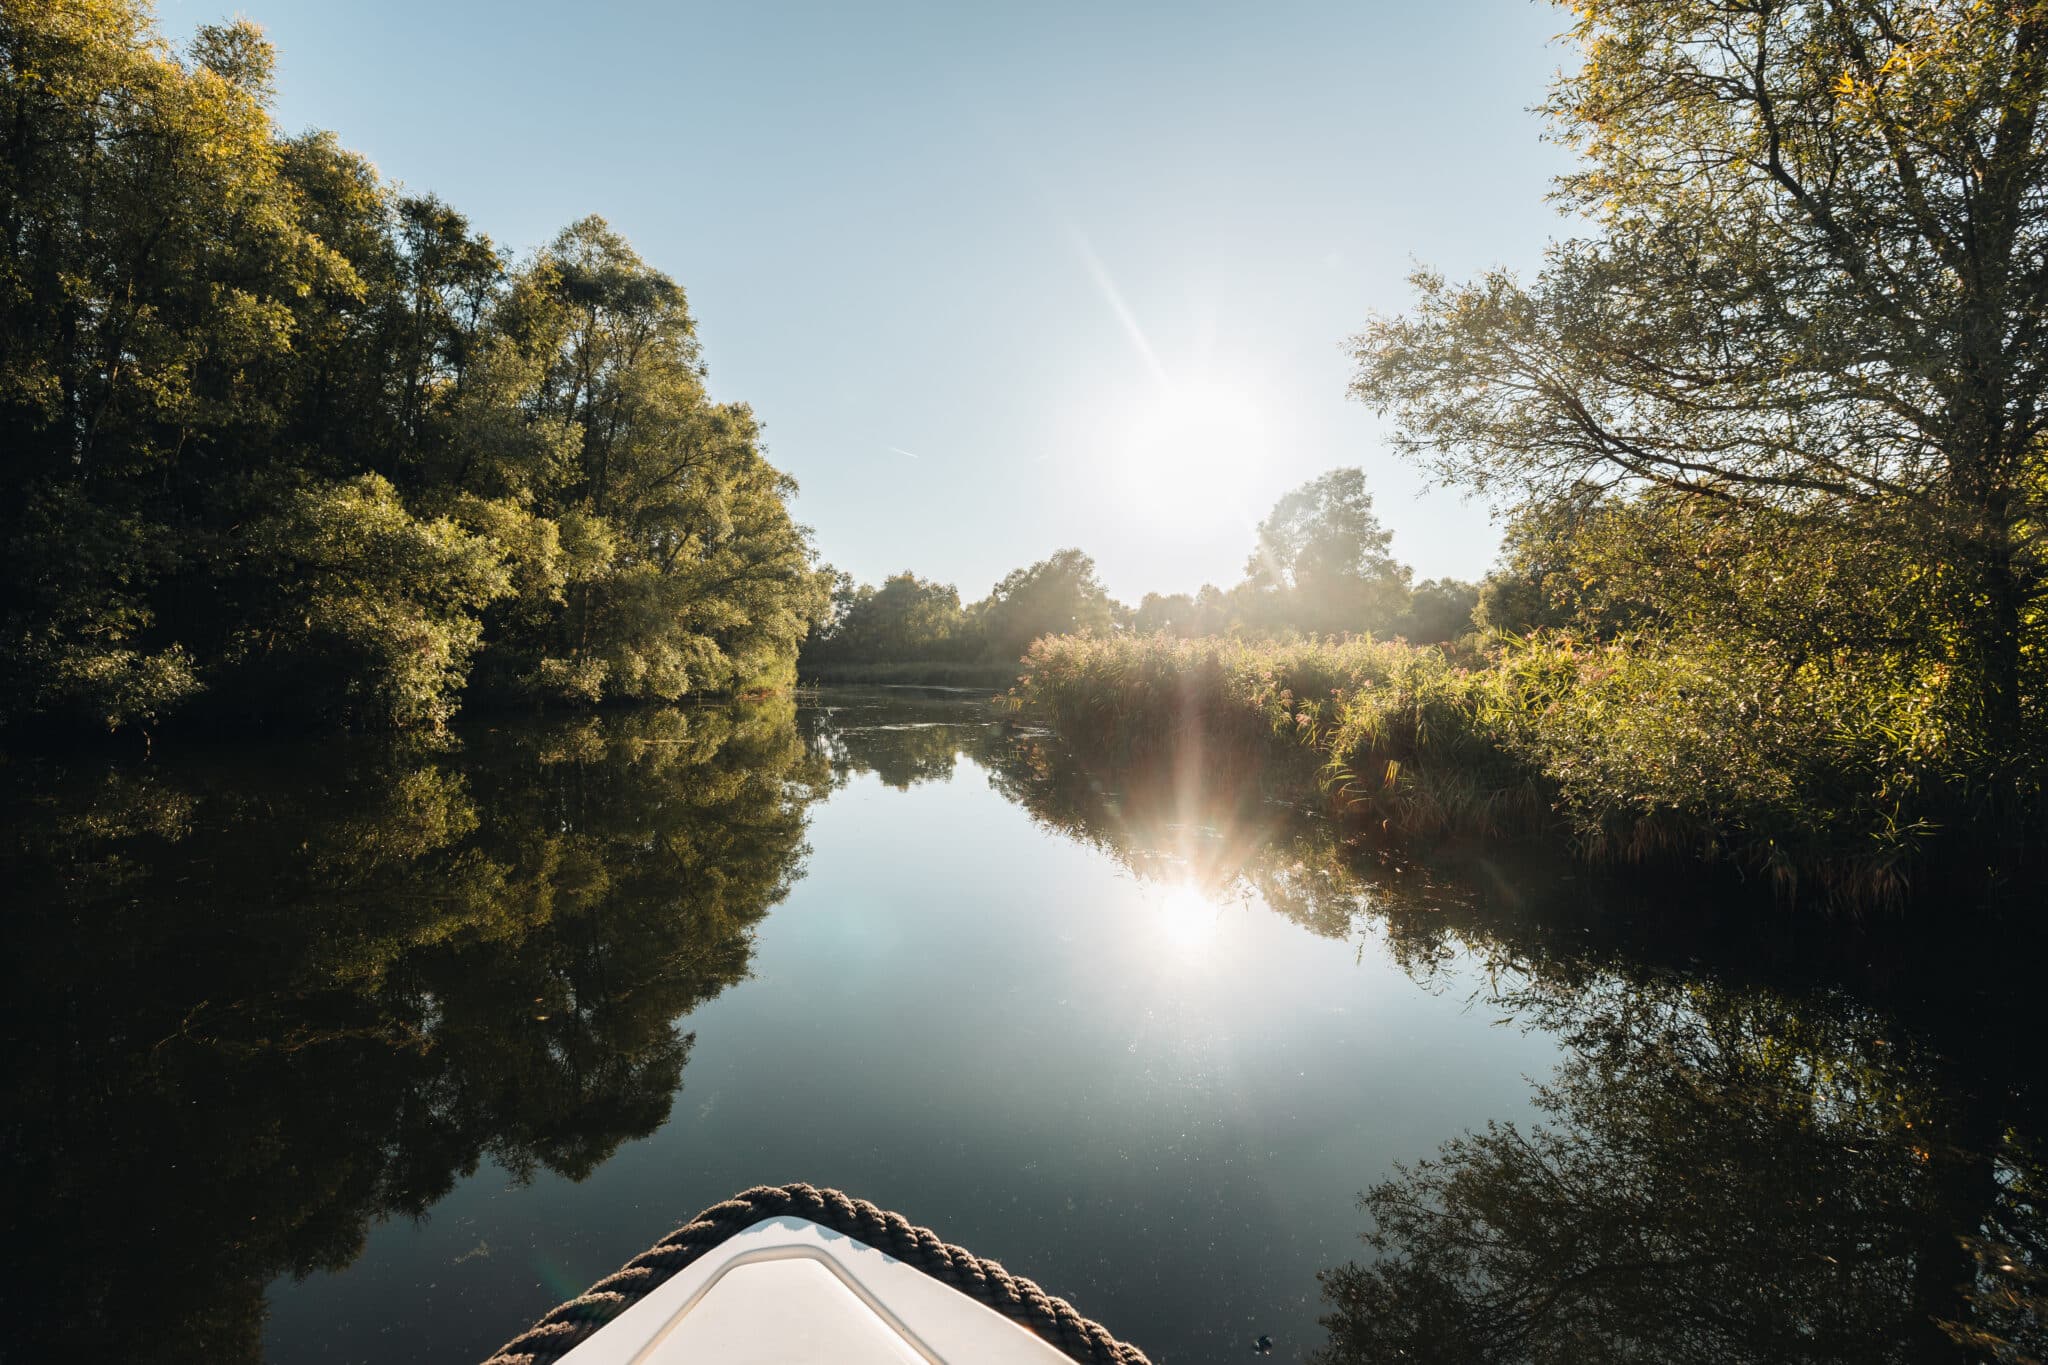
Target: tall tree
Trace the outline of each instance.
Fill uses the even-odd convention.
[[[204,488],[215,505],[240,504],[247,491],[247,445],[275,433],[275,375],[289,362],[301,315],[311,300],[360,291],[353,267],[301,219],[287,161],[269,123],[271,52],[250,24],[201,29],[182,62],[154,35],[140,6],[107,0],[29,0],[0,12],[0,443],[0,563],[4,563],[4,712],[67,708],[118,720],[175,706],[202,688],[204,627],[184,631],[165,619],[176,595],[159,590],[208,554],[192,531],[208,520],[194,503]]]
[[[1247,562],[1245,587],[1265,605],[1261,613],[1272,623],[1329,633],[1389,630],[1407,602],[1409,570],[1391,556],[1391,534],[1378,521],[1361,469],[1340,467],[1284,495],[1257,529],[1257,546]]]
[[[787,513],[794,482],[766,462],[751,409],[709,399],[695,326],[680,285],[645,264],[603,220],[592,216],[566,229],[521,277],[503,311],[508,334],[542,360],[537,389],[527,403],[536,423],[556,427],[573,455],[557,486],[543,490],[536,506],[559,527],[566,569],[566,611],[544,613],[538,632],[506,631],[498,647],[542,693],[672,699],[690,691],[741,685],[792,665],[797,643],[826,609],[832,584],[812,566],[808,535]]]
[[[1474,614],[1480,599],[1479,586],[1460,580],[1443,578],[1425,580],[1415,586],[1397,625],[1400,634],[1416,644],[1439,644],[1455,642],[1475,629]]]
[[[835,597],[836,614],[829,628],[805,652],[805,658],[826,661],[932,660],[960,656],[980,648],[979,634],[971,629],[955,586],[924,579],[907,570],[886,579],[880,586],[865,585],[853,589],[850,578]]]
[[[1398,419],[1397,445],[1452,481],[1528,495],[1561,495],[1583,486],[1657,489],[1767,518],[1779,538],[1848,527],[1850,540],[1910,543],[1924,592],[1919,681],[1952,687],[1991,772],[2003,782],[2032,764],[2041,734],[2042,512],[2048,485],[2048,133],[2040,116],[2048,82],[2048,6],[2033,0],[1988,5],[1957,0],[1589,0],[1572,6],[1585,61],[1557,84],[1547,108],[1557,135],[1584,157],[1557,192],[1591,231],[1555,247],[1530,285],[1498,272],[1460,286],[1423,271],[1413,312],[1372,321],[1357,340],[1355,394]]]
[[[990,596],[977,606],[991,654],[1004,659],[1016,659],[1040,635],[1108,630],[1113,621],[1113,602],[1098,579],[1093,559],[1079,549],[1067,548],[1031,565],[1013,571],[993,587]]]

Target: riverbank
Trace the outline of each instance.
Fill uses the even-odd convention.
[[[1770,886],[1776,896],[1851,912],[1898,912],[1923,885],[1998,880],[1971,852],[1985,840],[1941,835],[1960,807],[1943,808],[1942,757],[1923,718],[1824,676],[1769,671],[1735,651],[1706,656],[1628,641],[1590,644],[1556,636],[1504,641],[1479,654],[1363,638],[1271,642],[1155,637],[1051,636],[1034,644],[1012,698],[1085,751],[1113,762],[1197,752],[1205,769],[1278,763],[1266,779],[1384,836],[1413,840],[1471,838],[1561,845],[1587,864],[1610,866],[1714,866]]]
[[[801,681],[803,686],[926,686],[983,689],[996,693],[1015,686],[1022,670],[1016,662],[985,662],[950,660],[895,660],[883,661],[829,663],[802,666]]]

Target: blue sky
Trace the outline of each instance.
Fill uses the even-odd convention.
[[[527,3],[522,0],[242,0],[280,49],[278,117],[288,130],[326,126],[408,188],[437,193],[521,255],[582,214],[601,213],[690,292],[718,398],[750,401],[765,423],[771,458],[802,482],[797,508],[827,560],[868,580],[908,567],[979,596],[1004,572],[1068,544],[1089,550],[1119,597],[1236,581],[1260,516],[1284,490],[1337,465],[1362,465],[1401,555],[1423,575],[1479,576],[1498,543],[1486,508],[1436,489],[1384,451],[1372,413],[1346,397],[1345,339],[1371,311],[1401,309],[1415,262],[1461,277],[1498,264],[1528,272],[1565,225],[1542,198],[1563,157],[1529,111],[1570,51],[1550,41],[1567,16],[1529,0],[1207,5]],[[168,37],[237,12],[212,0],[158,0]]]

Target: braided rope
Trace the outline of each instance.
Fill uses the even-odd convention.
[[[893,1213],[838,1191],[799,1184],[754,1187],[709,1208],[585,1292],[550,1311],[532,1327],[504,1345],[483,1365],[550,1365],[677,1272],[736,1233],[766,1219],[785,1216],[803,1218],[888,1253],[1014,1321],[1083,1365],[1151,1365],[1147,1357],[1030,1280],[1010,1275],[998,1262],[980,1257]]]

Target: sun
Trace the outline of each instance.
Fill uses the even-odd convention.
[[[1131,509],[1164,519],[1217,518],[1239,514],[1265,460],[1268,426],[1254,397],[1228,380],[1213,379],[1160,385],[1135,401],[1114,455],[1116,471]]]
[[[1174,948],[1184,953],[1200,952],[1215,940],[1221,924],[1221,909],[1192,884],[1180,883],[1166,888],[1155,897],[1155,924],[1160,937]]]

